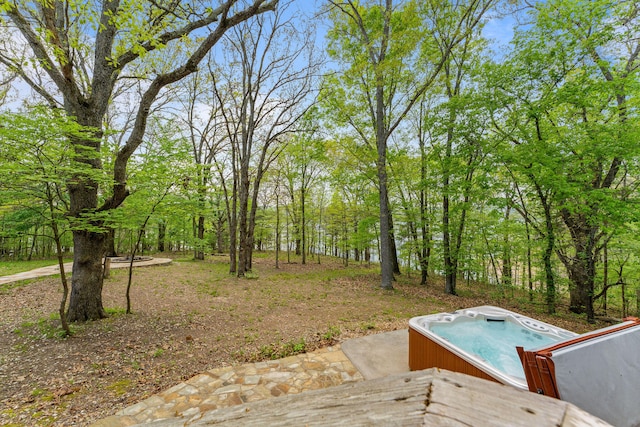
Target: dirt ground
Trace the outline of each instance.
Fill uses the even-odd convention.
[[[407,327],[407,320],[414,316],[489,304],[521,312],[577,332],[583,332],[602,325],[590,325],[560,308],[558,316],[550,317],[541,313],[540,307],[526,303],[527,297],[506,296],[494,290],[460,287],[461,297],[446,296],[440,281],[420,288],[415,277],[400,277],[393,292],[377,288],[378,277],[374,268],[355,265],[345,268],[340,261],[327,258],[319,265],[314,261],[306,265],[282,262],[279,269],[274,269],[274,259],[265,257],[254,259],[254,273],[244,279],[229,277],[227,258],[216,256],[200,263],[184,259],[170,265],[135,269],[132,296],[133,314],[124,314],[127,270],[113,270],[111,278],[104,280],[103,303],[110,315],[109,319],[73,325],[74,336],[64,339],[59,338],[59,321],[55,319],[61,293],[58,277],[43,278],[0,290],[0,425],[87,425],[208,369],[233,364],[284,356],[301,351],[308,351],[353,337]]]

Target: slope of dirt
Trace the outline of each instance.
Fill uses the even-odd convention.
[[[518,305],[492,288],[461,288],[462,298],[443,295],[441,282],[419,287],[413,278],[401,277],[392,292],[377,288],[378,277],[374,269],[359,265],[345,267],[338,261],[327,258],[319,265],[315,262],[306,265],[281,263],[279,269],[274,269],[274,259],[256,258],[254,272],[249,278],[239,279],[229,276],[226,257],[213,257],[205,262],[178,261],[168,266],[136,268],[131,295],[133,314],[124,314],[127,271],[114,271],[104,284],[103,302],[111,316],[101,321],[73,325],[74,336],[64,339],[59,338],[59,323],[55,318],[61,293],[59,278],[51,277],[0,289],[0,425],[86,425],[208,369],[259,359],[276,358],[300,351],[308,351],[351,337],[408,327],[407,320],[414,316],[486,304],[496,305],[524,313],[577,332],[583,332],[601,325],[589,325],[561,310],[559,316],[547,317],[534,305]]]

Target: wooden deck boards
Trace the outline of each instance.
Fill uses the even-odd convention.
[[[568,426],[606,426],[607,424],[568,403],[462,374],[436,369],[428,369],[362,382],[354,383],[211,411],[191,420],[177,419],[160,421],[150,424],[155,426],[182,425],[206,425],[229,426],[264,425],[273,426],[369,426],[373,425],[388,426]]]

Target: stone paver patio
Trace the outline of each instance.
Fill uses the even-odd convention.
[[[296,394],[304,391],[324,388],[350,382],[363,381],[363,377],[350,361],[341,349],[339,344],[313,352],[288,357],[282,359],[214,369],[198,375],[163,392],[124,409],[109,417],[94,423],[93,427],[119,427],[143,424],[170,418],[180,418],[180,425],[186,425],[198,421],[205,412],[217,409],[289,394]]]

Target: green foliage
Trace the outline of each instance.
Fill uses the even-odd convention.
[[[274,360],[298,354],[306,352],[307,343],[303,337],[298,340],[289,341],[283,344],[273,344],[262,346],[260,349],[258,358],[267,359]]]
[[[122,307],[107,307],[106,309],[105,307],[105,312],[110,316],[118,316],[126,314],[126,309]]]
[[[325,340],[332,341],[338,337],[339,335],[340,337],[341,332],[340,328],[336,326],[329,326],[329,330],[320,336]]]
[[[171,220],[176,218],[188,216],[193,202],[189,201],[188,191],[193,191],[183,180],[190,175],[190,156],[188,144],[175,133],[173,122],[162,122],[158,121],[151,127],[149,144],[143,145],[140,156],[131,161],[129,185],[131,189],[131,194],[119,209],[111,213],[106,224],[124,230],[138,231],[151,211],[151,207],[162,198],[162,203],[156,207],[150,220],[153,223],[162,219]]]
[[[349,261],[366,250],[376,259],[380,236],[374,87],[382,84],[384,107],[383,127],[394,134],[386,148],[390,200],[399,255],[415,269],[426,243],[431,252],[428,271],[433,280],[444,271],[443,196],[448,196],[451,240],[461,242],[457,252],[459,281],[492,284],[484,291],[507,296],[513,289],[503,282],[503,264],[512,263],[513,285],[533,286],[533,299],[539,298],[546,285],[543,258],[548,254],[551,272],[560,289],[568,289],[570,273],[587,242],[592,250],[585,256],[594,268],[592,295],[601,292],[604,286],[603,243],[608,242],[608,285],[620,275],[627,285],[609,288],[609,305],[632,299],[639,268],[635,255],[637,241],[640,132],[637,39],[638,17],[632,3],[601,0],[586,2],[552,0],[534,3],[527,9],[531,25],[518,27],[509,50],[489,59],[479,29],[455,25],[468,2],[396,2],[390,14],[388,47],[380,57],[370,53],[382,51],[387,11],[379,1],[353,2],[364,28],[337,7],[331,7],[327,52],[337,70],[324,79],[320,101],[300,121],[296,132],[282,137],[256,201],[255,241],[262,249],[273,250],[278,232],[282,248],[292,249],[305,233],[305,246],[321,255],[337,254]],[[56,109],[38,107],[1,115],[0,140],[0,275],[19,271],[4,259],[26,259],[32,246],[36,256],[44,256],[51,223],[61,226],[64,247],[73,246],[69,230],[116,228],[116,250],[130,253],[147,218],[140,250],[153,250],[162,232],[169,251],[208,251],[220,231],[224,249],[229,246],[229,221],[233,204],[232,160],[227,158],[229,135],[220,139],[214,163],[207,166],[194,160],[190,137],[179,119],[167,119],[158,109],[148,121],[148,131],[129,162],[126,180],[131,193],[119,209],[97,213],[89,208],[70,223],[67,183],[79,177],[98,184],[98,203],[110,197],[113,186],[109,177],[126,134],[117,118],[101,140],[99,151],[72,144],[74,139],[95,143],[94,129],[81,127]],[[167,70],[196,47],[197,37],[168,41],[158,35],[178,28],[187,18],[179,14],[170,19],[156,4],[126,1],[102,23],[96,3],[67,3],[74,25],[68,31],[70,46],[81,54],[91,51],[92,35],[112,23],[120,30],[109,63],[120,67],[128,51],[135,63],[126,69],[132,73],[151,76]],[[229,108],[238,98],[218,100],[205,87],[193,105],[207,105],[221,127],[235,120],[218,118],[217,102]],[[195,238],[193,217],[205,217],[205,237]],[[203,295],[217,296],[225,291],[216,284],[197,287]],[[411,109],[412,95],[429,80],[432,84]],[[268,281],[301,279],[297,272],[269,276]],[[69,61],[60,46],[50,50],[58,62]],[[248,176],[258,176],[257,159],[249,161]],[[342,272],[332,271],[324,279],[329,286]],[[211,179],[206,189],[198,178],[208,174]],[[550,237],[554,237],[552,253],[544,254]],[[102,163],[103,169],[88,167],[90,162]],[[39,2],[24,6],[34,13]],[[417,233],[426,224],[431,235]],[[446,59],[441,49],[452,46]],[[212,273],[228,267],[218,263]],[[257,273],[247,273],[246,278],[258,279]],[[492,2],[474,2],[488,8]]]
[[[110,391],[117,396],[121,396],[127,393],[133,385],[132,381],[128,379],[124,379],[112,383],[106,386],[105,388]]]
[[[602,53],[626,45],[625,51],[630,53],[638,42],[630,28],[638,17],[628,15],[629,11],[608,1],[580,2],[551,2],[536,4],[534,25],[516,33],[513,51],[506,61],[488,74],[487,88],[493,88],[491,112],[498,135],[502,140],[498,155],[519,185],[521,210],[528,210],[532,226],[548,239],[557,234],[559,238],[555,251],[564,264],[575,288],[587,295],[587,300],[572,300],[572,307],[585,306],[589,316],[593,318],[591,298],[594,294],[594,266],[600,261],[601,241],[624,225],[637,220],[637,210],[632,207],[637,194],[628,176],[637,174],[636,166],[640,151],[637,142],[640,117],[627,106],[637,104],[640,93],[636,83],[638,59],[633,55],[610,56]],[[541,209],[545,209],[547,220],[537,219]]]
[[[60,111],[44,107],[33,107],[27,110],[16,113],[5,112],[0,115],[0,120],[4,124],[0,128],[0,156],[3,160],[3,166],[0,170],[0,216],[3,226],[0,230],[0,236],[12,240],[6,240],[7,250],[13,250],[11,242],[15,239],[20,239],[42,226],[59,228],[59,233],[65,241],[64,232],[69,225],[65,217],[69,208],[69,200],[65,186],[72,179],[82,176],[99,182],[105,178],[80,159],[98,160],[95,153],[81,147],[73,147],[72,140],[78,138],[92,140],[92,130],[81,126]],[[71,225],[90,227],[95,215],[87,213]]]
[[[373,88],[379,84],[389,89],[389,98],[386,102],[388,125],[394,122],[401,116],[406,105],[400,98],[394,100],[394,95],[407,91],[430,72],[430,64],[420,58],[419,50],[427,50],[424,45],[431,43],[431,39],[427,37],[422,14],[417,2],[408,1],[394,7],[390,17],[386,17],[385,7],[372,1],[354,5],[354,10],[347,14],[334,7],[331,14],[332,26],[328,33],[328,52],[331,58],[341,66],[342,74],[333,74],[328,77],[324,86],[324,99],[326,103],[326,110],[335,125],[350,125],[371,148],[375,147],[375,129],[371,122]],[[385,33],[385,21],[389,26],[389,38]],[[351,18],[356,13],[360,14],[361,20]]]
[[[49,319],[45,318],[40,318],[33,322],[27,321],[22,323],[19,328],[17,328],[12,332],[22,337],[28,337],[33,340],[48,339],[63,339],[67,337],[67,332],[59,326],[59,317],[56,321],[57,315],[53,314]]]
[[[369,331],[377,329],[375,323],[369,322],[367,322],[360,325],[361,329],[366,332]]]

